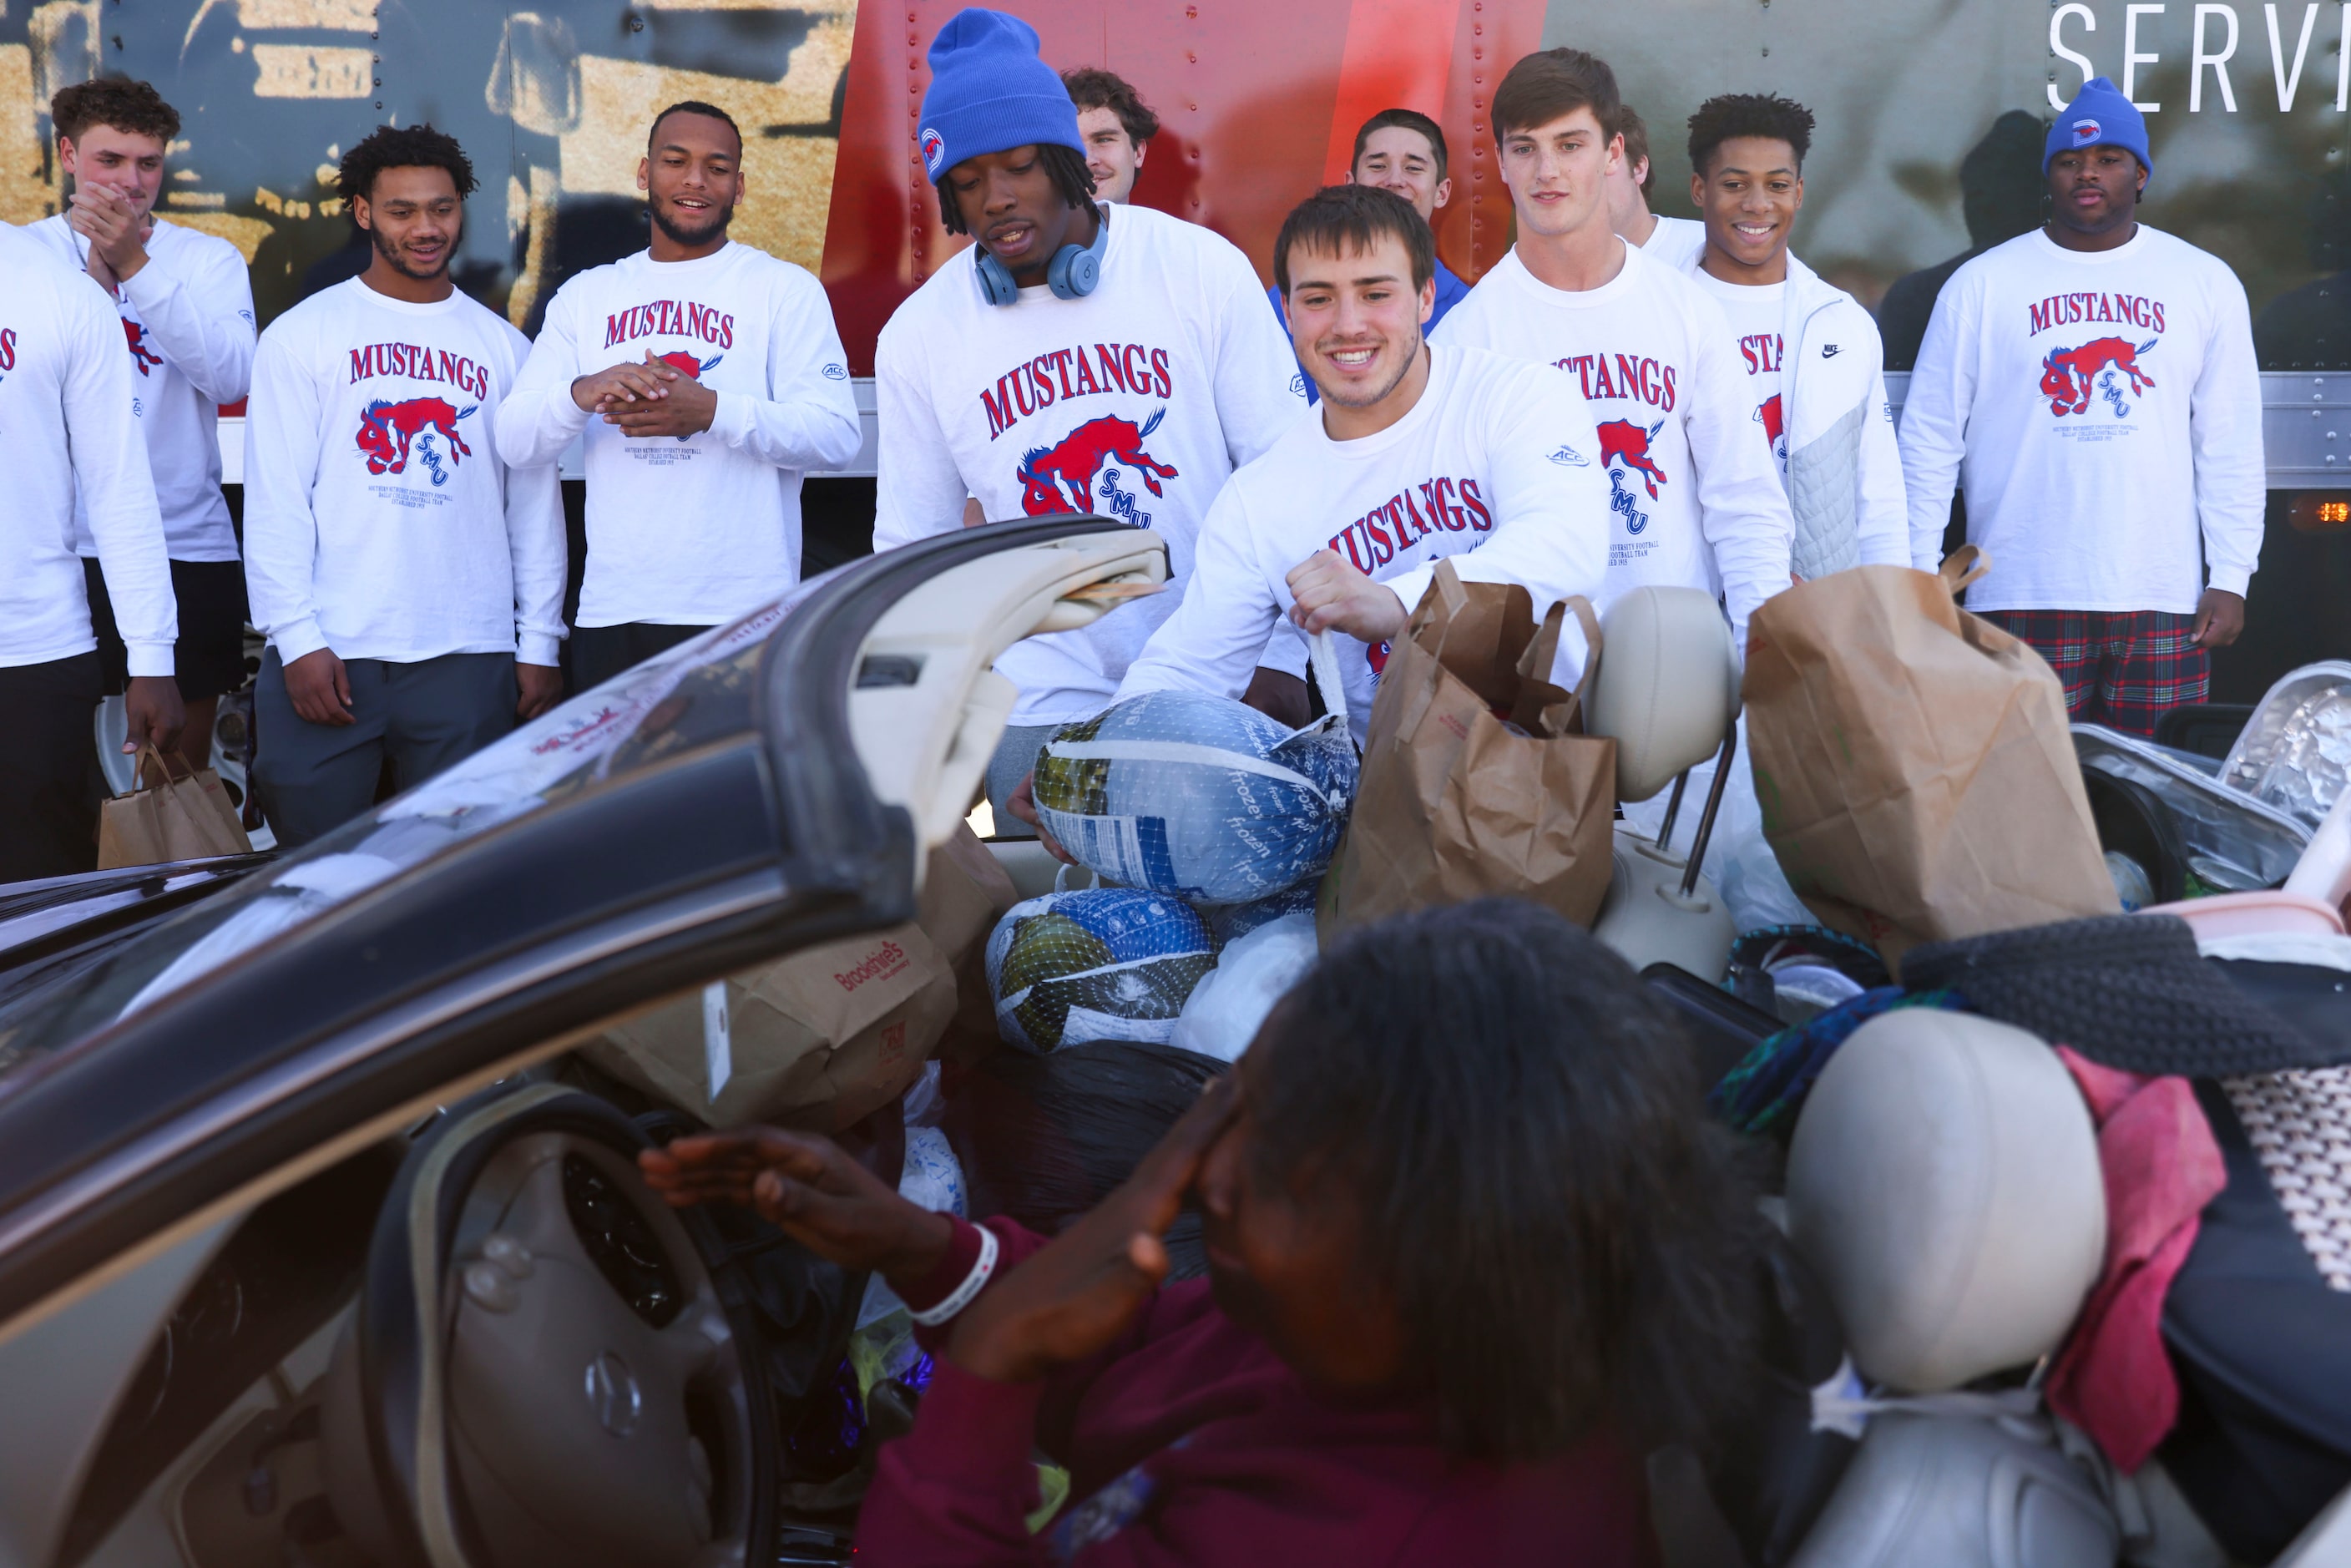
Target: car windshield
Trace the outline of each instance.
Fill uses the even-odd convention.
[[[0,1013],[0,1086],[28,1060],[64,1047],[316,919],[369,889],[407,873],[487,831],[596,789],[643,767],[757,729],[754,697],[759,653],[768,637],[826,579],[818,577],[753,614],[693,639],[559,706],[420,787],[382,804],[216,898],[205,901],[66,981],[32,993]]]

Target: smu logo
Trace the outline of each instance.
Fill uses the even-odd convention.
[[[2135,346],[2124,338],[2099,338],[2073,350],[2052,350],[2045,357],[2039,392],[2051,399],[2051,413],[2057,417],[2085,413],[2094,392],[2109,404],[2117,419],[2126,416],[2131,405],[2125,401],[2122,382],[2126,377],[2134,395],[2157,383],[2138,366],[2138,357],[2152,350],[2159,338]]]
[[[364,410],[356,442],[371,474],[404,473],[412,455],[431,473],[433,486],[445,485],[449,476],[434,444],[436,434],[446,440],[451,467],[473,453],[457,430],[457,422],[476,413],[478,404],[460,410],[440,398],[418,398],[399,402],[373,401]]]
[[[162,367],[165,361],[149,348],[146,330],[141,324],[125,319],[122,323],[125,331],[128,347],[135,364],[142,377],[151,375],[152,369]]]
[[[943,137],[935,128],[924,128],[919,138],[920,150],[926,172],[935,182],[938,176],[944,162],[945,152]]]
[[[2071,136],[2072,145],[2076,148],[2087,147],[2095,144],[2101,139],[2102,128],[2099,122],[2093,119],[2083,119],[2075,120],[2071,127]]]
[[[1645,530],[1650,516],[1640,510],[1626,480],[1629,474],[1639,473],[1649,499],[1658,499],[1658,486],[1669,481],[1650,455],[1650,444],[1663,428],[1664,419],[1646,428],[1631,421],[1613,419],[1597,425],[1601,460],[1609,472],[1612,483],[1611,508],[1625,520],[1627,532],[1635,536]]]
[[[1774,394],[1759,406],[1753,417],[1763,426],[1769,447],[1776,457],[1784,464],[1788,458],[1782,394]]]
[[[1154,497],[1165,495],[1159,480],[1179,476],[1177,469],[1155,458],[1143,445],[1165,418],[1163,406],[1140,425],[1119,416],[1102,416],[1083,423],[1055,444],[1029,449],[1015,474],[1024,486],[1023,508],[1029,517],[1100,511],[1139,528],[1150,526],[1150,514],[1139,511],[1136,493],[1120,488],[1121,463],[1136,470],[1144,486]]]

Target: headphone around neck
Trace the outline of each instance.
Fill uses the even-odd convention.
[[[1047,286],[1057,298],[1071,300],[1089,296],[1099,285],[1102,257],[1106,250],[1109,224],[1108,213],[1097,206],[1097,232],[1091,245],[1082,246],[1071,242],[1060,247],[1047,268]],[[979,287],[986,302],[1005,307],[1018,302],[1019,289],[1010,272],[982,246],[973,245]]]

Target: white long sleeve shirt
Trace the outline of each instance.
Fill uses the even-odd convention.
[[[1369,437],[1332,440],[1319,413],[1295,422],[1271,448],[1231,476],[1200,528],[1192,581],[1184,600],[1129,668],[1117,696],[1178,686],[1239,697],[1271,636],[1296,601],[1285,579],[1298,564],[1327,548],[1393,591],[1410,612],[1427,590],[1437,559],[1452,556],[1464,580],[1516,582],[1529,589],[1538,614],[1573,593],[1601,602],[1611,517],[1609,486],[1596,461],[1594,423],[1573,381],[1480,350],[1432,347],[1429,380],[1417,403],[1395,424]],[[1336,635],[1351,723],[1364,739],[1377,682],[1391,649]]]
[[[1989,555],[1991,570],[1968,591],[1969,608],[2193,612],[2205,584],[2242,596],[2258,560],[2266,500],[2260,385],[2244,287],[2220,259],[2143,224],[2123,246],[2096,254],[2065,250],[2038,230],[1999,246],[1962,266],[1942,287],[1912,375],[1900,425],[1914,565],[1937,565],[1956,477],[1966,486],[1969,538]]]
[[[171,559],[228,562],[238,559],[236,538],[222,487],[217,409],[247,397],[256,336],[249,273],[240,253],[225,240],[158,218],[145,245],[149,261],[115,290],[115,302],[134,377],[134,410],[144,437]],[[59,214],[24,230],[70,268],[86,271],[89,245]],[[76,549],[86,559],[99,554],[85,517],[77,516]]]
[[[500,446],[518,466],[555,464],[572,439],[585,432],[587,556],[577,621],[589,628],[635,622],[694,625],[723,622],[785,592],[799,580],[802,538],[800,498],[804,472],[843,465],[857,454],[862,435],[845,358],[823,287],[804,269],[738,242],[707,256],[666,264],[643,252],[573,277],[556,295],[514,390],[496,413]],[[716,392],[713,424],[690,437],[634,437],[577,405],[569,392],[573,380],[653,353]]]
[[[1607,582],[1609,597],[1648,584],[1697,587],[1721,596],[1742,643],[1748,618],[1763,600],[1789,586],[1793,522],[1770,448],[1761,438],[1730,331],[1719,308],[1687,277],[1628,243],[1618,276],[1595,289],[1568,292],[1535,279],[1512,248],[1448,316],[1433,339],[1555,367],[1575,380],[1598,429],[1597,463],[1609,477],[1614,517]]]
[[[522,467],[501,462],[491,415],[515,379],[529,346],[519,331],[460,292],[430,305],[396,300],[354,278],[311,297],[278,318],[260,338],[246,432],[246,564],[251,615],[287,664],[325,646],[340,657],[415,662],[455,653],[513,652],[526,664],[556,664],[567,553],[557,472],[551,462]]]
[[[6,501],[0,507],[0,668],[68,659],[96,649],[81,563],[71,546],[77,495],[83,499],[127,653],[131,676],[172,676],[177,621],[161,519],[133,402],[135,378],[123,348],[123,330],[101,287],[19,231],[0,224],[0,469],[7,475]]]
[[[949,260],[901,306],[881,333],[876,355],[879,468],[874,548],[882,550],[959,528],[967,495],[991,520],[1095,512],[1155,530],[1169,547],[1169,591],[1126,605],[1083,630],[1026,639],[1005,652],[995,666],[1020,689],[1011,724],[1060,724],[1100,712],[1152,633],[1177,605],[1190,574],[1199,523],[1234,468],[1264,452],[1305,410],[1303,380],[1246,256],[1215,232],[1141,206],[1107,209],[1108,237],[1096,291],[1068,301],[1038,286],[1007,307],[984,301],[969,249]]]

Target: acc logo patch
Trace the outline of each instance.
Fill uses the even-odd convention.
[[[944,139],[935,128],[924,128],[920,134],[919,146],[927,173],[935,181],[941,172],[945,156]]]
[[[1563,444],[1549,455],[1549,461],[1558,465],[1567,466],[1588,466],[1589,460],[1571,446]]]
[[[2101,137],[2102,128],[2097,120],[2090,119],[2082,119],[2072,123],[2071,131],[2073,145],[2078,148],[2095,144]]]
[[[827,363],[822,368],[821,372],[825,378],[836,381],[847,379],[847,372],[844,366],[838,363]]]
[[[1304,396],[1306,389],[1304,377],[1301,373],[1293,375],[1289,384],[1289,389],[1292,395]]]

